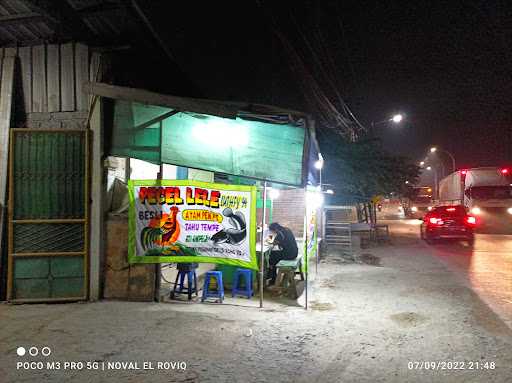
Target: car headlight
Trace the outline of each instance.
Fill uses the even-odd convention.
[[[411,209],[412,212],[417,212],[418,210],[419,209],[415,206],[414,205]]]
[[[512,215],[512,207],[511,207],[507,209],[507,213]]]
[[[471,213],[475,215],[477,215],[481,214],[481,209],[478,207],[474,207],[471,209]]]
[[[428,211],[432,211],[433,209],[433,207],[431,206],[429,206],[427,207]]]

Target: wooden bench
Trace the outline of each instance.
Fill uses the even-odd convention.
[[[276,266],[277,272],[277,276],[276,285],[288,290],[287,291],[287,295],[294,300],[298,298],[295,279],[295,275],[298,274],[300,275],[302,282],[304,279],[304,275],[302,271],[302,256],[298,256],[295,260],[282,260],[278,262]]]

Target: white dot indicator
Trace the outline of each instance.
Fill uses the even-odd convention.
[[[18,347],[16,351],[18,356],[24,356],[26,353],[26,349],[23,347]]]

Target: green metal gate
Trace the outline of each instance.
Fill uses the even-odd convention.
[[[68,130],[12,129],[10,143],[9,210],[8,279],[8,300],[15,302],[82,300],[87,298],[88,238],[88,142],[87,131]]]

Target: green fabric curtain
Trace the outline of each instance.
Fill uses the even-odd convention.
[[[305,126],[286,124],[280,124],[240,119],[235,120],[207,115],[182,112],[171,115],[172,109],[116,100],[115,105],[111,155],[136,158],[158,164],[164,163],[247,177],[251,177],[276,182],[299,186],[303,184],[303,160],[306,131]],[[167,116],[164,120],[151,123],[162,116]]]

